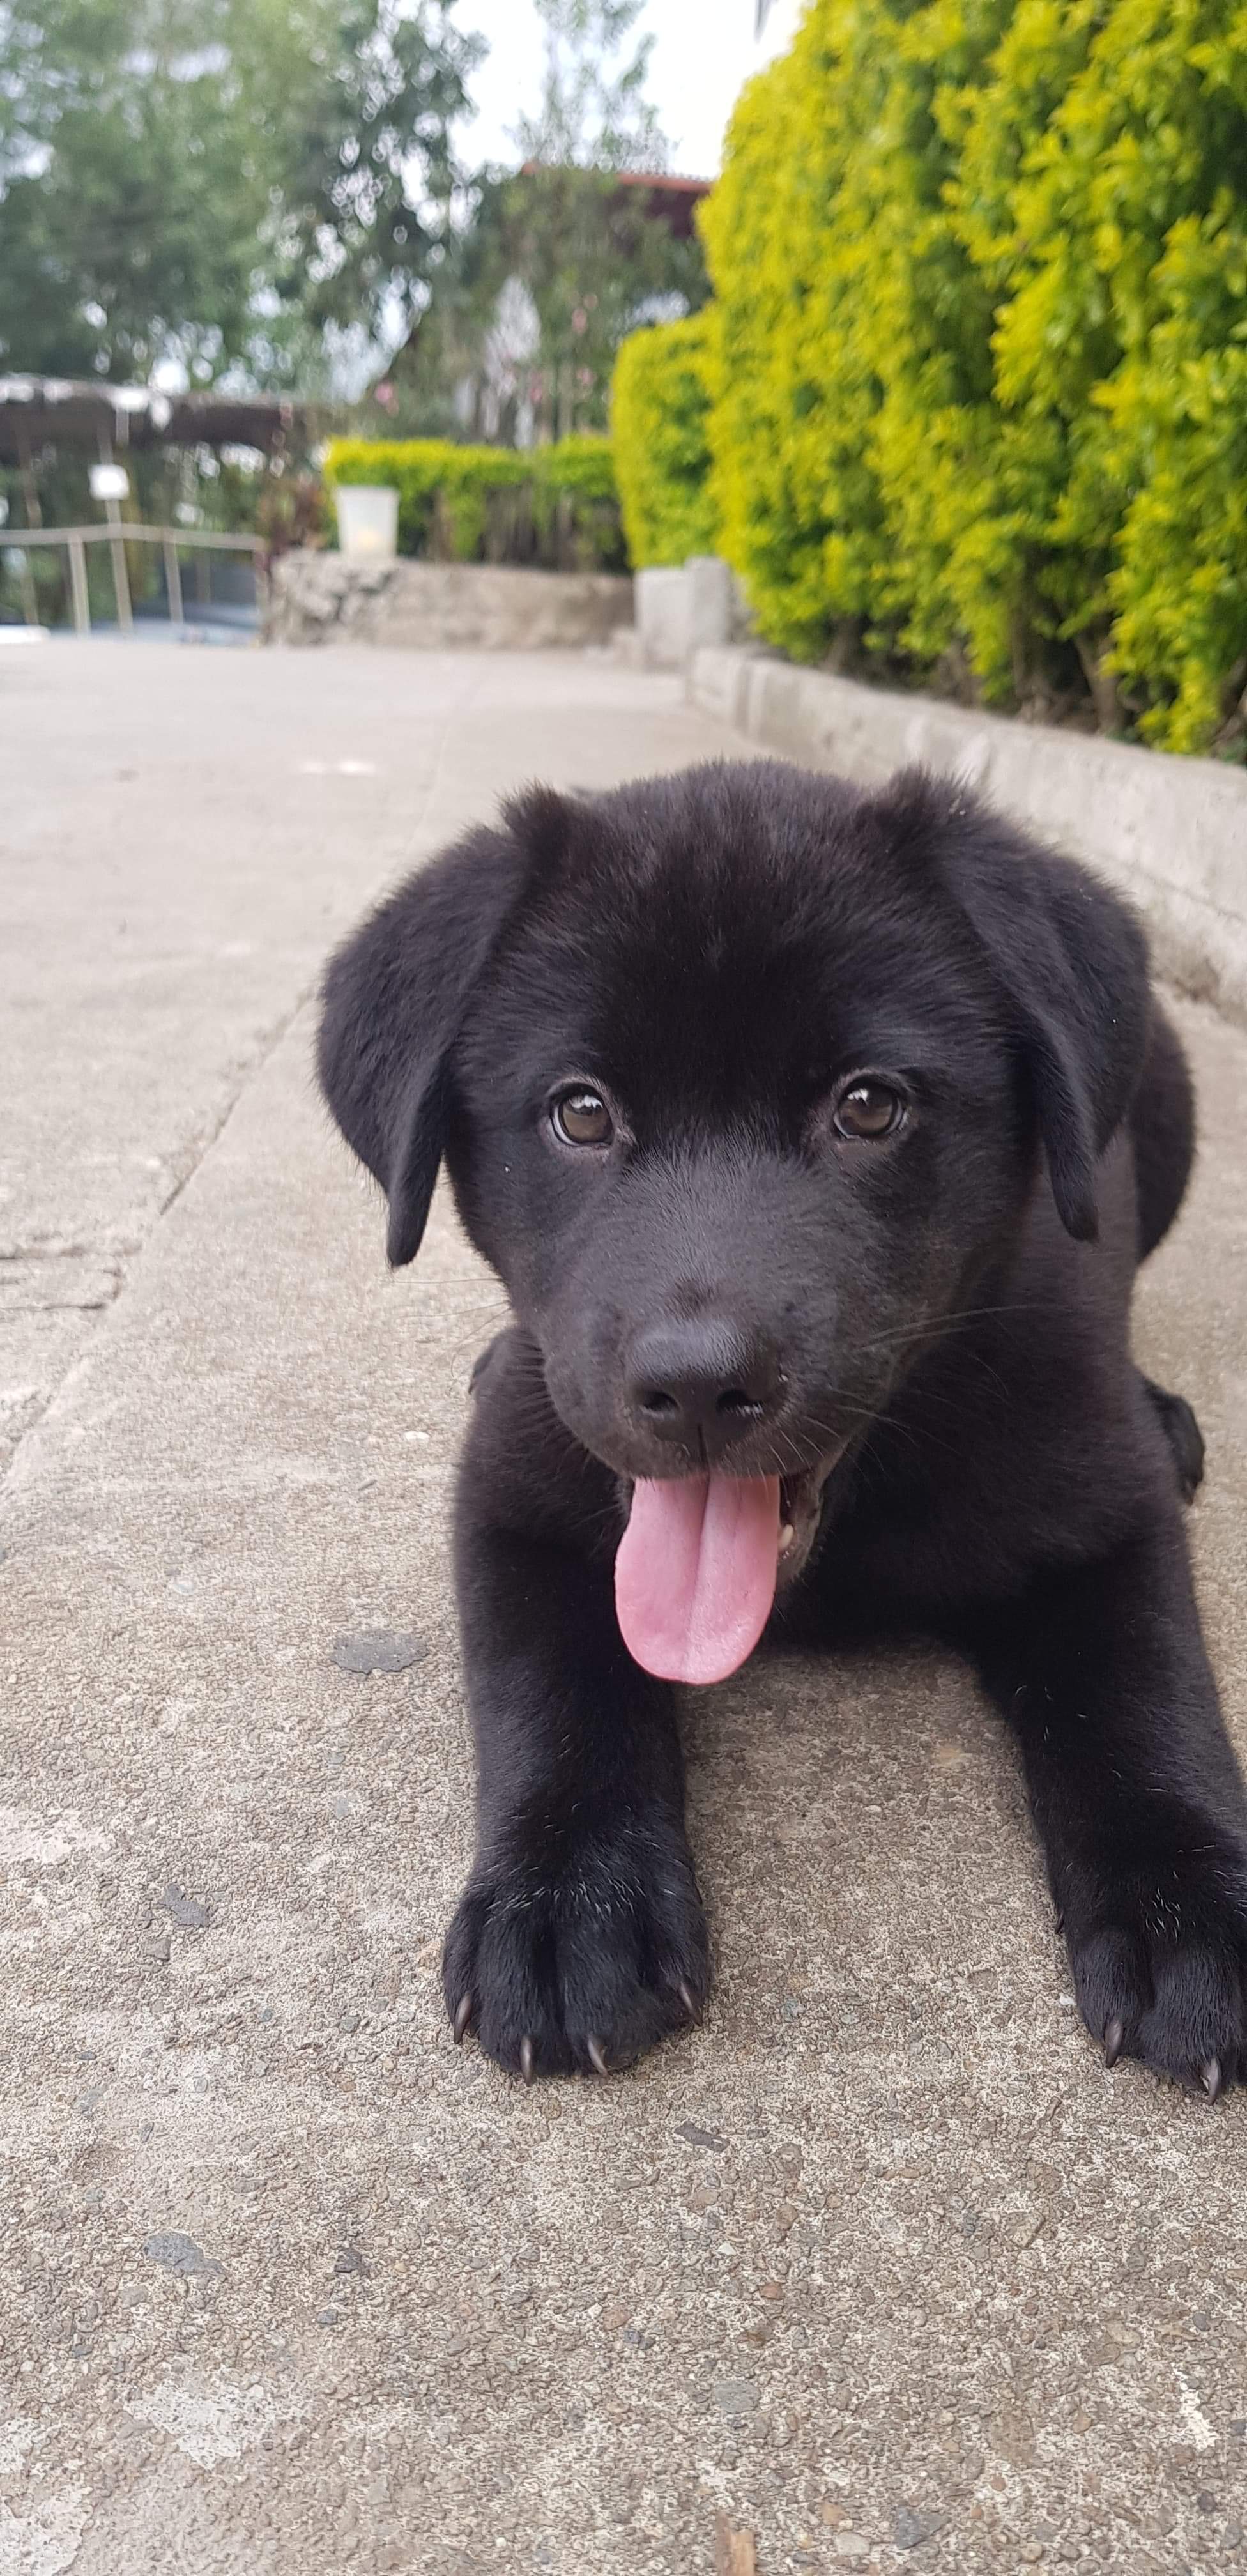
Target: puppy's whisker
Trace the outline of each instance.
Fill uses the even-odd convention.
[[[1019,1300],[934,1314],[920,1322],[891,1328],[858,1344],[860,1350],[867,1351],[926,1340],[936,1344],[960,1324],[1014,1316],[1032,1316],[1039,1313],[1055,1311],[1055,1300]]]

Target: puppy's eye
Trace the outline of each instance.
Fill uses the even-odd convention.
[[[895,1132],[905,1116],[905,1103],[899,1094],[888,1085],[872,1078],[860,1077],[851,1083],[842,1095],[835,1110],[833,1123],[838,1134],[850,1140],[878,1141]]]
[[[574,1146],[600,1148],[609,1145],[613,1136],[613,1123],[605,1102],[589,1087],[576,1087],[560,1095],[553,1105],[551,1115],[556,1132],[563,1141]]]

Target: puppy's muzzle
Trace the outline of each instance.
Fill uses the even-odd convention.
[[[630,1427],[644,1439],[684,1453],[690,1465],[705,1468],[731,1464],[730,1452],[776,1417],[784,1403],[785,1387],[777,1353],[769,1343],[725,1318],[665,1320],[642,1329],[632,1344],[626,1370],[624,1399]]]

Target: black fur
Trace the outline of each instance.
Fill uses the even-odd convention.
[[[1190,1085],[1179,1043],[1149,993],[1144,937],[1128,909],[1082,869],[1035,846],[960,786],[911,772],[877,795],[777,765],[757,763],[642,783],[580,805],[537,790],[400,888],[340,952],[326,976],[320,1078],[342,1130],[390,1195],[390,1259],[413,1258],[443,1157],[470,1237],[506,1285],[516,1322],[479,1362],[455,1519],[459,1601],[480,1774],[477,1859],[445,1949],[447,2007],[503,2065],[530,2073],[622,2062],[698,2009],[709,1977],[706,1929],[686,1837],[674,1691],[633,1664],[616,1625],[611,1575],[634,1480],[696,1468],[636,1392],[640,1336],[702,1334],[758,1363],[739,1417],[714,1427],[715,1458],[736,1475],[783,1471],[812,1505],[772,1632],[827,1644],[848,1629],[926,1627],[970,1654],[1017,1734],[1084,2017],[1098,2042],[1214,2092],[1247,2068],[1247,1809],[1199,1631],[1178,1504],[1202,1473],[1202,1442],[1189,1406],[1139,1377],[1128,1343],[1133,1273],[1177,1213],[1194,1149]],[[896,1077],[907,1116],[882,1143],[841,1138],[831,1120],[838,1085],[855,1070]],[[570,1151],[551,1128],[551,1095],[575,1079],[598,1087],[618,1120],[610,1149]]]

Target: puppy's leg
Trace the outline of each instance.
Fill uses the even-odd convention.
[[[1046,1576],[1018,1610],[995,1614],[983,1658],[985,1676],[1020,1735],[1028,1783],[1084,2019],[1110,2061],[1124,2052],[1187,2084],[1201,2083],[1212,2096],[1247,2071],[1247,1805],[1202,1642],[1177,1508],[1104,1562]]]
[[[609,1577],[570,1553],[481,1525],[462,1534],[464,1646],[479,1772],[476,1858],[444,1951],[444,1996],[457,2033],[470,2024],[488,2054],[525,2075],[619,2066],[694,2016],[705,1993],[708,1965],[705,1923],[683,1825],[683,1780],[672,1693],[633,1666],[619,1637]]]
[[[708,1983],[708,1936],[683,1823],[683,1774],[672,1690],[640,1672],[623,1647],[614,1610],[610,1536],[612,1481],[579,1452],[567,1477],[566,1438],[538,1409],[542,1397],[504,1350],[483,1379],[460,1486],[457,1563],[466,1670],[478,1761],[477,1852],[444,1952],[444,1992],[457,2036],[470,2026],[489,2055],[524,2075],[617,2067],[696,2016]]]

